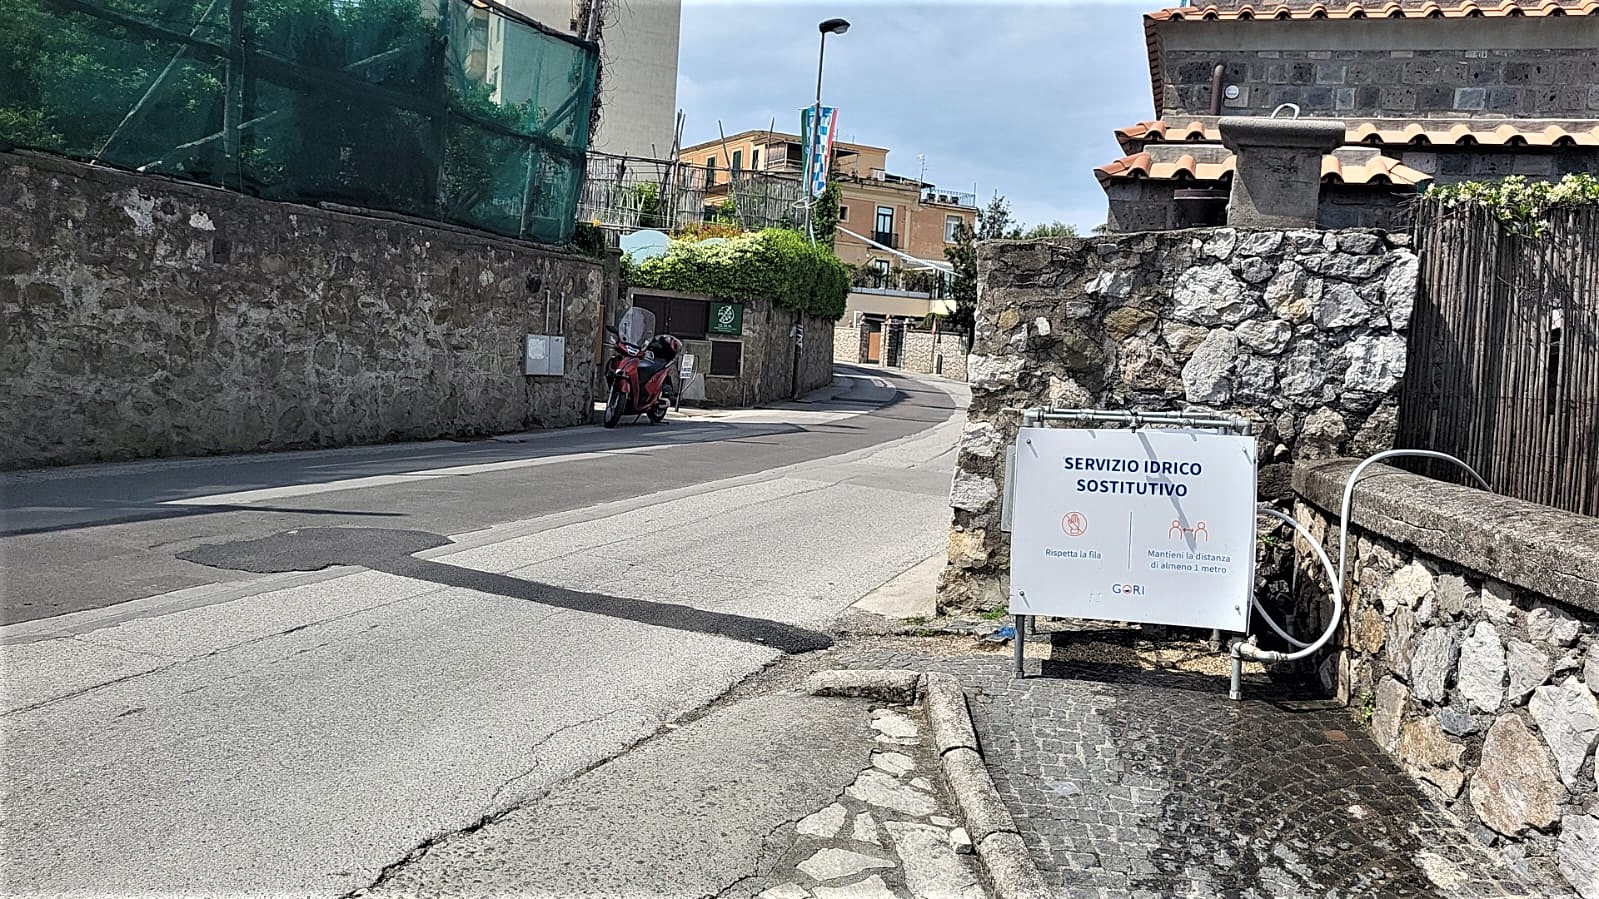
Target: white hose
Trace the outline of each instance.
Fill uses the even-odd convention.
[[[1248,657],[1263,661],[1290,661],[1306,657],[1319,650],[1335,633],[1342,611],[1342,593],[1340,581],[1331,581],[1334,606],[1330,624],[1316,640],[1307,644],[1290,636],[1266,613],[1257,600],[1254,605],[1274,631],[1300,648],[1289,653],[1271,652],[1254,649],[1252,644],[1234,644],[1247,647],[1253,651],[1243,653]],[[1330,580],[1334,577],[1335,572],[1330,558],[1317,540],[1302,524],[1288,515],[1272,508],[1262,506],[1257,508],[1257,512],[1277,518],[1288,523],[1305,539],[1322,562]]]
[[[1427,450],[1399,449],[1381,452],[1368,457],[1357,465],[1346,481],[1341,504],[1339,563],[1335,572],[1329,557],[1320,544],[1304,526],[1287,514],[1265,506],[1258,507],[1257,511],[1288,523],[1304,538],[1321,560],[1329,577],[1334,607],[1330,623],[1315,641],[1308,643],[1291,636],[1271,617],[1257,599],[1253,600],[1254,607],[1274,632],[1297,648],[1291,652],[1266,651],[1258,649],[1252,642],[1235,641],[1231,652],[1236,656],[1258,661],[1292,661],[1309,656],[1324,646],[1336,631],[1341,619],[1343,608],[1343,586],[1347,568],[1347,546],[1353,491],[1358,480],[1367,467],[1383,459],[1398,456],[1416,456],[1451,461],[1463,468],[1486,490],[1491,492],[1491,487],[1473,468],[1457,458],[1445,453]]]
[[[1338,585],[1343,584],[1347,568],[1347,547],[1348,525],[1351,513],[1353,491],[1358,478],[1368,466],[1383,459],[1396,456],[1410,456],[1440,459],[1453,462],[1468,472],[1481,486],[1484,491],[1492,492],[1490,485],[1470,466],[1454,456],[1436,451],[1413,449],[1397,449],[1380,452],[1368,457],[1358,464],[1346,481],[1340,513],[1340,543],[1338,573]]]
[[[1252,597],[1252,604],[1261,617],[1278,636],[1296,648],[1303,648],[1309,646],[1309,642],[1298,639],[1290,634],[1274,620],[1266,608],[1257,597]],[[1257,509],[1257,514],[1263,514],[1278,518],[1288,523],[1297,531],[1306,535],[1307,542],[1319,550],[1319,544],[1307,534],[1298,522],[1285,514],[1261,504]],[[1328,567],[1330,572],[1330,560],[1328,560]]]

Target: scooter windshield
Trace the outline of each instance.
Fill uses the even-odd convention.
[[[640,307],[632,307],[623,316],[618,326],[618,336],[625,342],[636,347],[642,347],[652,339],[655,333],[655,315],[650,311]]]

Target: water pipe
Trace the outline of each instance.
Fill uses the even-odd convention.
[[[1231,692],[1233,699],[1239,698],[1238,661],[1245,659],[1262,662],[1293,661],[1307,657],[1320,649],[1329,641],[1339,625],[1343,609],[1343,585],[1347,570],[1347,545],[1354,487],[1366,468],[1381,460],[1397,456],[1425,457],[1453,462],[1465,470],[1486,490],[1491,491],[1491,487],[1471,466],[1449,454],[1428,450],[1398,449],[1377,453],[1362,460],[1349,475],[1344,488],[1340,512],[1339,562],[1335,572],[1329,557],[1320,544],[1303,525],[1285,513],[1263,506],[1257,508],[1258,512],[1287,522],[1304,538],[1320,559],[1330,579],[1333,611],[1329,624],[1317,639],[1308,643],[1291,636],[1269,615],[1257,599],[1253,605],[1272,630],[1296,648],[1289,652],[1260,650],[1252,637],[1247,641],[1235,639],[1229,651],[1234,660],[1234,681]]]

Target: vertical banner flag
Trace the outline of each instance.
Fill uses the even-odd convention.
[[[819,107],[812,106],[802,110],[802,133],[805,139],[806,152],[804,178],[811,198],[821,197],[827,186],[830,153],[836,127],[837,109],[833,107],[820,107],[819,127],[814,127],[813,119]]]

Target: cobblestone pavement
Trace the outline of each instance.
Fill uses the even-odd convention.
[[[1238,897],[1494,897],[1559,895],[1563,891],[1528,872],[1513,870],[1416,788],[1341,706],[1295,696],[1257,676],[1246,678],[1244,701],[1226,698],[1225,660],[1211,655],[1212,674],[1149,665],[1150,652],[1139,652],[1135,627],[1051,633],[1048,622],[1029,642],[1029,678],[1012,679],[1010,649],[983,652],[972,639],[861,638],[833,649],[831,662],[840,667],[885,667],[945,671],[958,677],[966,690],[990,771],[1045,878],[1069,897],[1217,896]]]
[[[938,766],[925,730],[913,717],[893,708],[874,709],[871,724],[877,732],[871,763],[836,801],[799,821],[787,849],[769,861],[769,872],[754,885],[743,884],[723,896],[741,896],[763,886],[758,899],[923,899],[980,899],[987,895],[980,885],[969,838],[950,815],[951,802],[942,795]]]

